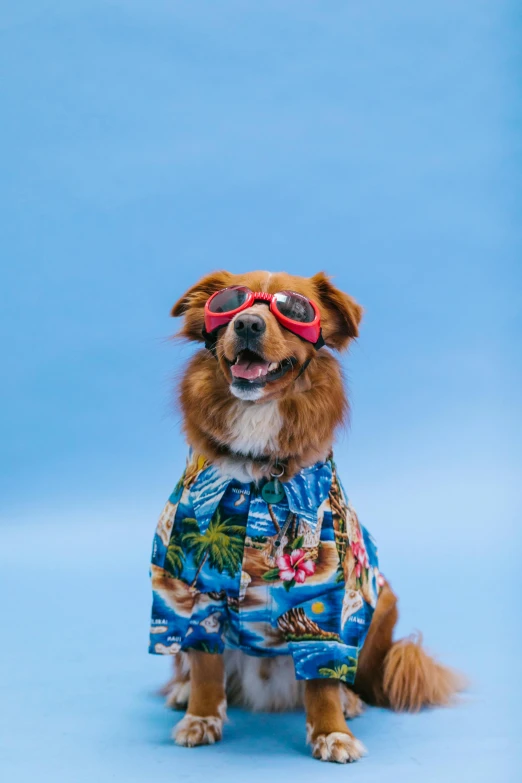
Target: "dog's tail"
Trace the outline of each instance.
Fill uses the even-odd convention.
[[[454,670],[441,664],[428,654],[422,645],[422,634],[397,641],[392,644],[384,659],[383,682],[383,691],[391,710],[416,712],[427,706],[445,706],[451,703],[455,694],[464,689],[466,683],[464,677]]]
[[[422,645],[422,635],[418,635],[396,641],[392,639],[393,630],[398,618],[397,599],[387,582],[381,592],[367,638],[362,650],[354,688],[367,703],[390,708],[397,711],[416,711],[429,706],[444,706],[450,704],[456,693],[466,688],[467,680],[456,671],[441,664],[428,654]]]

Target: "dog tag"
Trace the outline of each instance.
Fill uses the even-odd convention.
[[[261,490],[261,494],[264,500],[269,504],[278,504],[285,496],[285,492],[278,478],[276,477],[266,483]]]

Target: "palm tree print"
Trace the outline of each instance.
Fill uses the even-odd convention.
[[[184,552],[178,536],[174,532],[170,539],[165,559],[165,566],[167,571],[175,577],[179,578],[183,569],[184,559]]]
[[[349,665],[345,663],[341,664],[336,664],[335,661],[330,661],[326,667],[321,667],[318,671],[321,676],[336,679],[352,681],[355,677],[357,666],[356,658],[350,657],[348,659],[350,663]]]
[[[219,508],[210,522],[206,531],[202,534],[196,519],[188,518],[184,519],[181,537],[183,546],[186,552],[192,553],[197,569],[190,587],[195,587],[201,570],[207,561],[220,573],[226,572],[232,577],[236,574],[241,566],[243,554],[245,533],[245,526],[234,524],[234,518],[222,519]]]

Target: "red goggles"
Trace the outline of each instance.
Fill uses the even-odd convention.
[[[270,311],[282,326],[319,349],[324,343],[321,332],[320,314],[317,306],[314,301],[298,293],[286,290],[272,294],[261,292],[254,292],[244,286],[233,286],[214,293],[205,303],[205,338],[209,337],[214,331],[227,324],[234,318],[236,314],[250,307],[256,302],[260,301],[269,305]]]

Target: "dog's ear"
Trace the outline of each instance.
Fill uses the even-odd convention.
[[[233,275],[221,269],[206,276],[188,290],[172,307],[171,315],[175,317],[184,316],[184,324],[178,336],[197,341],[203,341],[202,331],[204,327],[204,306],[209,297],[217,291],[233,284]]]
[[[310,278],[316,291],[321,309],[327,315],[323,319],[322,327],[324,340],[328,346],[340,351],[346,348],[351,340],[357,337],[359,332],[358,327],[362,317],[363,309],[354,299],[337,288],[332,284],[329,278],[323,271]]]
[[[185,314],[189,308],[203,306],[209,297],[217,291],[230,285],[233,277],[230,273],[224,270],[213,272],[203,278],[186,292],[174,305],[171,311],[172,316],[177,317]]]

